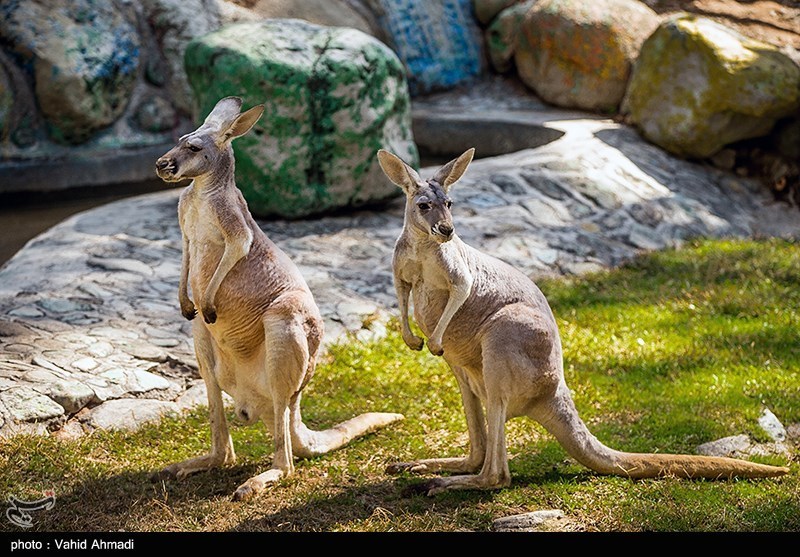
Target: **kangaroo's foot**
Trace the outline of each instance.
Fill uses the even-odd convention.
[[[245,501],[251,499],[266,488],[268,485],[275,484],[288,474],[283,470],[279,469],[270,469],[263,473],[249,479],[236,489],[232,497],[233,501]]]
[[[415,494],[423,494],[428,496],[432,496],[446,491],[460,489],[477,489],[484,490],[499,489],[507,487],[511,484],[511,475],[494,476],[479,475],[462,475],[458,476],[434,478],[425,482],[414,484],[405,489],[403,495],[407,496]]]
[[[168,479],[176,479],[180,480],[192,474],[235,463],[235,455],[232,451],[228,453],[219,454],[211,453],[170,465],[158,472],[154,473],[150,478],[154,481]]]
[[[464,474],[475,473],[479,471],[483,463],[482,459],[472,458],[448,458],[426,459],[410,462],[399,462],[390,464],[386,469],[386,473],[395,475],[405,472],[415,473],[417,474],[439,472],[444,471]]]

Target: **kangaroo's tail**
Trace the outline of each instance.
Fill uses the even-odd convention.
[[[562,383],[553,399],[544,407],[537,410],[533,417],[552,433],[569,454],[585,466],[601,474],[618,475],[633,478],[648,478],[668,476],[715,479],[736,477],[747,478],[776,477],[789,473],[789,467],[772,466],[731,458],[692,455],[643,453],[630,453],[613,450],[601,443],[589,430],[579,416],[566,386]]]
[[[299,418],[292,424],[292,439],[293,451],[295,455],[306,458],[318,456],[343,447],[355,439],[404,419],[403,414],[391,413],[377,413],[373,412],[362,414],[333,426],[328,429],[317,431],[309,429]]]

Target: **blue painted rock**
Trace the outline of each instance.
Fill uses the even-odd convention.
[[[232,24],[190,43],[186,49],[185,68],[197,102],[196,119],[201,122],[220,98],[232,95],[243,97],[245,107],[265,103],[265,113],[250,133],[235,142],[236,180],[254,215],[295,218],[385,201],[399,195],[399,189],[387,180],[377,164],[376,153],[381,147],[391,150],[413,165],[418,165],[418,154],[411,130],[410,100],[403,64],[385,44],[358,30],[339,27],[325,27],[294,19],[276,19]]]
[[[33,79],[37,103],[47,123],[50,136],[58,142],[72,144],[85,142],[98,130],[108,126],[123,114],[134,89],[139,62],[140,39],[134,24],[135,15],[119,12],[113,3],[101,0],[19,0],[12,2],[4,2],[0,8],[0,40],[7,44]]]
[[[378,7],[379,21],[387,37],[388,43],[395,51],[408,69],[409,87],[412,95],[419,95],[438,90],[446,90],[474,79],[485,69],[482,34],[473,14],[472,0],[373,0]]]

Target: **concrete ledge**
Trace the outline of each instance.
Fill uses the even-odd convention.
[[[41,192],[63,190],[76,187],[93,186],[102,186],[141,182],[155,178],[154,161],[172,147],[173,142],[134,149],[124,148],[112,151],[75,153],[63,158],[22,160],[18,159],[0,161],[0,194],[20,192]]]

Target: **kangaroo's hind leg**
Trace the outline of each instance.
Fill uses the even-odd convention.
[[[199,319],[193,323],[193,333],[196,356],[201,376],[204,380],[207,390],[208,403],[212,442],[211,450],[208,454],[190,459],[168,466],[155,475],[160,478],[171,477],[180,479],[194,473],[229,464],[233,464],[235,460],[235,454],[232,441],[228,430],[221,390],[214,373],[215,367],[218,363],[213,340],[206,327]]]
[[[406,471],[414,473],[441,472],[439,471],[462,473],[476,473],[483,465],[486,452],[486,423],[480,399],[471,389],[464,370],[458,367],[450,366],[457,379],[461,395],[467,423],[470,443],[470,451],[468,457],[434,458],[410,462],[400,462],[389,465],[386,470],[388,474],[396,474]]]
[[[262,416],[262,420],[271,420],[271,427],[267,428],[272,432],[274,443],[274,455],[270,469],[249,479],[237,489],[234,495],[234,500],[243,500],[252,497],[269,485],[273,484],[294,473],[291,427],[291,412],[293,404],[305,383],[310,361],[304,314],[292,311],[291,303],[286,299],[283,304],[277,303],[266,312],[263,319],[265,339],[265,348],[264,371],[271,396],[272,406],[272,413]]]

